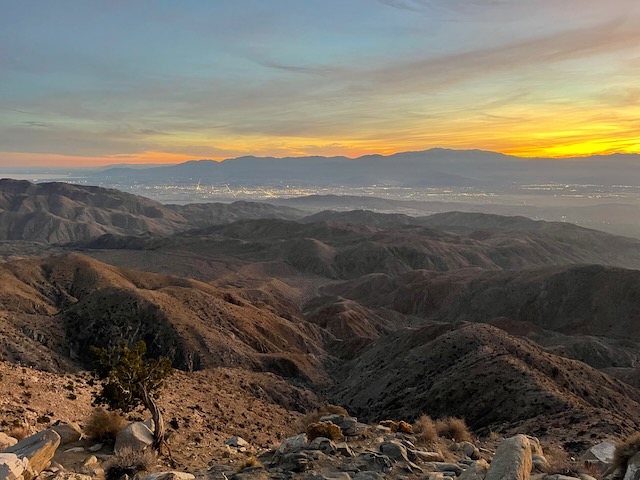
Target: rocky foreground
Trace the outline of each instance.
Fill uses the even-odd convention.
[[[212,459],[208,468],[192,472],[176,471],[170,454],[159,459],[151,449],[153,439],[150,421],[128,423],[113,436],[114,442],[88,438],[79,425],[61,423],[20,440],[0,432],[0,480],[73,480],[134,478],[144,480],[195,479],[255,480],[269,479],[358,480],[399,479],[444,480],[578,480],[613,479],[636,480],[640,477],[640,440],[636,438],[617,445],[610,441],[600,443],[579,456],[571,456],[557,447],[542,445],[537,438],[521,434],[506,438],[498,438],[495,434],[483,439],[474,439],[459,421],[453,420],[447,425],[448,431],[435,433],[429,419],[420,419],[413,426],[405,422],[383,421],[376,425],[364,424],[344,412],[310,416],[298,428],[307,431],[288,438],[270,449],[257,448],[240,437],[232,437],[211,451]],[[185,445],[171,445],[179,450]]]

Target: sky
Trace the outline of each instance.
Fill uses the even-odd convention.
[[[0,167],[43,166],[89,166],[126,163],[175,163],[192,159],[224,159],[243,155],[276,156],[388,154],[433,148],[482,149],[529,157],[560,157],[619,152],[640,153],[640,4],[639,0],[69,0],[0,0]]]

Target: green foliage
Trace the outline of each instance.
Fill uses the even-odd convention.
[[[105,405],[114,410],[120,410],[126,413],[131,411],[142,405],[146,408],[150,408],[149,404],[152,399],[156,397],[165,384],[165,380],[173,371],[170,361],[166,358],[162,357],[155,359],[145,358],[146,346],[145,341],[138,341],[131,347],[124,341],[119,345],[111,349],[92,347],[92,351],[95,356],[95,373],[97,377],[103,380],[101,391],[95,396],[94,403],[98,405]]]

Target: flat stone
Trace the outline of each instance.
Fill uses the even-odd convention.
[[[225,445],[228,445],[232,447],[243,447],[247,448],[251,446],[248,442],[241,437],[237,436],[234,436],[224,441]]]
[[[442,454],[438,452],[433,452],[418,450],[412,450],[411,452],[415,455],[417,459],[426,462],[442,462],[443,460]]]
[[[180,472],[176,471],[170,471],[168,472],[159,472],[146,475],[140,480],[194,480],[195,476],[189,473]]]
[[[28,460],[28,468],[23,474],[25,480],[31,480],[48,467],[60,443],[60,436],[53,430],[47,429],[24,439],[13,446],[6,449],[4,453],[15,453],[19,458]]]
[[[53,425],[50,429],[56,432],[61,438],[60,445],[61,446],[76,442],[84,437],[81,428],[77,423],[70,422],[68,423],[60,423]]]

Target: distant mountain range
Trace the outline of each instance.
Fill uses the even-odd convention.
[[[158,166],[143,169],[128,167],[108,168],[93,175],[102,182],[113,183],[134,181],[140,183],[216,183],[274,185],[290,184],[305,185],[337,185],[350,186],[384,184],[421,187],[469,186],[540,183],[570,183],[608,185],[640,185],[640,154],[619,154],[561,159],[515,157],[499,153],[476,150],[431,149],[426,151],[397,153],[389,156],[368,155],[353,159],[345,157],[289,157],[283,158],[244,156],[219,162],[211,160],[190,161],[176,165]]]

